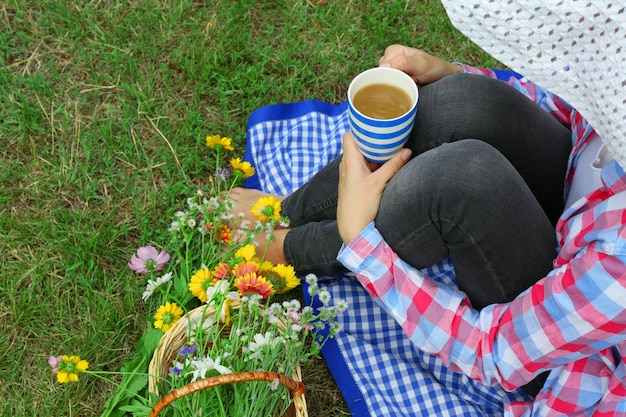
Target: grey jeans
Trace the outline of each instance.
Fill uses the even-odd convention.
[[[416,268],[426,267],[451,255],[461,288],[466,291],[475,307],[479,308],[490,303],[508,301],[542,277],[550,270],[556,244],[553,227],[563,209],[563,185],[571,144],[571,132],[525,96],[503,82],[478,75],[457,74],[420,88],[420,101],[415,127],[406,146],[413,149],[414,157],[391,181],[384,193],[376,224],[387,242],[403,259]],[[336,212],[339,157],[319,172],[307,183],[284,200],[282,212],[290,218],[292,227],[285,240],[284,249],[286,258],[300,274],[312,272],[322,276],[333,276],[345,270],[335,258],[342,242],[336,226]]]

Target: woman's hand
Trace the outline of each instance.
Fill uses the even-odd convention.
[[[382,165],[368,162],[357,148],[352,132],[347,132],[343,138],[343,155],[339,170],[337,218],[339,231],[342,239],[346,244],[352,241],[375,217],[378,211],[383,191],[389,181],[409,159],[411,155],[411,150],[405,148],[401,150],[391,159]]]
[[[437,81],[446,76],[458,72],[463,72],[463,67],[446,61],[429,54],[418,49],[400,45],[392,45],[387,47],[384,54],[379,61],[379,66],[386,66],[398,69],[408,74],[420,85],[428,84]]]

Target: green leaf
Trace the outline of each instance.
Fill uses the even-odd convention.
[[[187,293],[188,289],[188,285],[187,280],[182,277],[178,277],[178,276],[174,278],[174,289],[176,294],[179,295],[184,295]]]
[[[122,411],[132,413],[134,417],[141,417],[148,416],[152,408],[141,404],[129,404],[131,405],[126,405],[119,408]]]
[[[133,360],[124,363],[121,368],[124,376],[115,393],[106,402],[104,411],[101,417],[123,417],[126,413],[126,409],[132,402],[134,407],[144,406],[148,402],[145,391],[148,381],[148,365],[162,335],[161,331],[149,325],[146,331],[138,343],[136,356]],[[141,405],[138,401],[139,400],[145,404]]]

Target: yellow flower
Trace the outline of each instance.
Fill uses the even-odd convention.
[[[155,328],[159,328],[165,333],[174,323],[180,319],[183,314],[183,310],[175,303],[166,302],[165,305],[159,307],[156,312],[154,316],[155,321],[154,326]]]
[[[235,253],[235,258],[239,258],[240,257],[244,259],[246,261],[251,261],[255,259],[256,253],[256,246],[253,244],[248,244],[238,249]]]
[[[280,294],[288,291],[300,284],[300,280],[296,276],[294,268],[291,265],[277,264],[267,271],[264,275],[271,283],[276,292]]]
[[[61,360],[57,365],[58,368],[57,377],[58,382],[62,383],[77,382],[78,380],[78,373],[85,371],[88,367],[88,362],[84,360],[81,360],[79,356],[75,355],[70,356],[66,355],[62,355]]]
[[[208,268],[204,268],[197,271],[191,278],[189,285],[189,289],[191,293],[195,296],[203,303],[207,301],[207,289],[214,284],[215,280],[213,275]]]
[[[255,171],[251,164],[247,161],[243,161],[239,158],[233,158],[229,161],[234,171],[240,172],[243,178],[248,178],[254,175]]]
[[[272,262],[265,260],[260,264],[259,271],[262,275],[266,272],[267,272],[271,271],[274,266],[274,265]]]
[[[279,221],[280,220],[281,204],[279,200],[272,196],[266,196],[260,198],[252,208],[252,214],[256,217],[263,223],[270,221],[268,220]]]
[[[286,292],[294,288],[300,284],[300,279],[296,275],[294,267],[290,265],[278,264],[272,269],[280,276],[284,283],[284,286],[280,293]]]
[[[232,138],[228,137],[222,137],[219,135],[206,135],[206,144],[208,147],[213,149],[218,148],[223,148],[230,151],[234,150],[232,143]]]
[[[257,294],[261,295],[262,298],[266,298],[273,294],[274,290],[271,283],[263,277],[254,273],[248,273],[237,278],[234,283],[240,295]]]

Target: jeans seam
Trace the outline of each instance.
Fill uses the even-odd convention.
[[[412,232],[408,234],[400,241],[398,243],[396,247],[404,246],[407,241],[411,241],[414,240],[413,237],[419,235],[422,231],[423,230],[430,226],[434,227],[434,221],[429,222],[431,223],[427,222],[420,227],[417,228]]]
[[[457,224],[455,225],[454,223],[442,218],[439,220],[455,227],[465,235],[469,238],[469,240],[472,245],[476,250],[481,258],[483,264],[489,272],[491,274],[492,278],[496,278],[496,274],[480,246],[476,243],[471,234],[467,233],[461,225]],[[500,293],[501,299],[503,300],[507,297],[506,292],[498,279],[492,279],[492,283],[495,283]],[[457,281],[458,283],[458,276]]]
[[[293,230],[289,230],[286,234],[283,243],[283,253],[287,262],[287,264],[291,265],[295,267],[291,254],[291,252],[289,248],[289,243],[291,239],[291,231]]]
[[[480,247],[469,233],[466,232],[462,226],[443,218],[438,218],[424,224],[405,237],[402,241],[398,242],[399,246],[403,246],[407,241],[411,241],[413,237],[418,235],[426,228],[430,226],[437,228],[434,224],[439,223],[445,223],[453,228],[457,228],[463,235],[468,237],[470,243],[475,248],[481,259],[483,265],[485,265],[487,271],[495,278],[496,276],[495,272],[484,253]],[[506,298],[506,293],[499,280],[495,279],[492,279],[500,294],[502,300]],[[444,239],[443,234],[441,239]],[[457,281],[458,283],[458,276]]]

